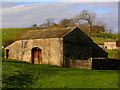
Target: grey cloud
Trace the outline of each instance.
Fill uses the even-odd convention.
[[[55,4],[34,4],[32,5],[27,5],[22,7],[18,6],[20,7],[13,7],[9,9],[3,9],[3,27],[5,27],[9,25],[7,24],[8,25],[4,24],[9,22],[13,23],[11,22],[16,23],[14,22],[20,23],[20,26],[23,25],[24,22],[26,26],[27,23],[27,27],[29,24],[29,26],[35,23],[42,23],[44,22],[46,18],[55,18],[57,21],[63,18],[72,17],[74,16],[74,12],[73,12],[75,9],[72,10],[71,6],[66,4],[60,4],[62,5],[58,4],[59,5]],[[68,10],[71,8],[72,11]]]

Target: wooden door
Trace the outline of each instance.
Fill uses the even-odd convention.
[[[32,63],[36,64],[40,64],[41,63],[42,55],[41,49],[34,49],[33,52],[33,58]]]

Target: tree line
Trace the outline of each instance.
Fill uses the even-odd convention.
[[[83,10],[83,11],[79,13],[79,14],[72,18],[68,19],[66,18],[61,20],[57,23],[54,22],[56,21],[52,18],[47,18],[45,22],[39,25],[35,24],[32,25],[31,29],[37,30],[36,29],[51,28],[65,28],[74,27],[78,27],[82,29],[80,30],[83,30],[86,34],[91,35],[95,33],[106,32],[111,33],[112,31],[112,29],[109,29],[107,28],[105,23],[101,21],[95,21],[97,14],[93,12],[89,12],[88,10]]]

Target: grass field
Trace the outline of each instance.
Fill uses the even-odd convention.
[[[39,65],[31,64],[26,62],[15,60],[3,59],[2,64],[2,82],[3,88],[118,88],[118,71],[116,70],[90,70],[71,68],[65,68],[52,65]]]
[[[2,31],[2,37],[3,41],[5,39],[12,39],[18,34],[24,30],[24,28],[4,28],[6,29],[1,29]]]
[[[100,45],[103,45],[106,40],[111,39],[116,39],[120,38],[120,35],[116,34],[104,33],[98,33],[94,35],[100,35],[102,37],[96,37],[94,36],[90,37],[94,42]]]
[[[106,52],[110,53],[108,54],[108,58],[119,58],[118,53],[119,55],[119,50],[106,50]]]
[[[90,37],[96,44],[103,45],[106,40],[108,40],[108,38],[98,37],[100,38],[96,37]]]
[[[7,46],[11,44],[13,42],[20,37],[20,35],[24,34],[25,32],[26,30],[27,32],[27,28],[7,28],[3,29],[0,29],[2,32],[2,37],[1,35],[2,39],[2,44],[3,46]],[[0,44],[1,44],[1,43],[0,42]]]

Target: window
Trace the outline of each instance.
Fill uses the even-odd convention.
[[[27,41],[22,41],[22,47],[25,48],[27,47]]]

